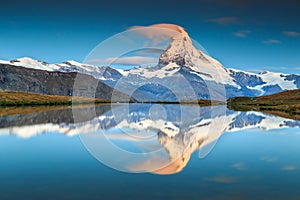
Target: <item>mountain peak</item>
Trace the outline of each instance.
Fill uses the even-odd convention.
[[[175,36],[173,36],[171,41],[165,52],[160,56],[159,60],[159,64],[161,65],[165,65],[172,62],[177,64],[181,66],[184,66],[190,62],[191,55],[196,53],[197,50],[193,47],[192,42],[190,38],[183,28],[181,28]]]
[[[205,80],[217,81],[219,83],[232,85],[238,87],[236,84],[227,72],[223,65],[213,58],[201,51],[195,48],[191,39],[188,34],[183,28],[178,26],[178,34],[172,37],[172,39],[169,45],[162,55],[160,56],[159,61],[159,66],[162,68],[172,63],[176,63],[180,67],[191,71]]]
[[[13,60],[9,61],[9,63],[15,65],[15,66],[19,66],[27,68],[35,69],[40,70],[55,71],[59,69],[59,67],[57,65],[53,64],[49,64],[45,62],[36,60],[32,58],[28,57],[23,57]]]
[[[23,58],[19,58],[14,60],[9,61],[12,63],[18,62],[30,64],[30,63],[33,64],[38,63],[38,61],[30,57],[21,57]]]
[[[76,61],[72,60],[67,60],[67,61],[62,63],[67,64],[75,66],[81,66],[85,64],[81,63],[80,63]]]
[[[258,74],[262,75],[270,73],[271,72],[264,70],[266,71],[259,72]]]

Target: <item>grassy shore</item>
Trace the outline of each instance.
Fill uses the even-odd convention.
[[[176,101],[149,101],[139,102],[141,103],[158,104],[185,104],[205,106],[210,106],[221,105],[225,105],[225,102],[218,101],[214,100],[207,100],[202,99],[198,100],[192,100]]]
[[[232,98],[227,101],[228,108],[239,111],[260,111],[268,113],[273,114],[279,115],[287,117],[288,116],[292,117],[294,119],[299,119],[300,113],[300,90],[289,90],[291,91],[286,91],[271,95],[264,96],[252,98],[246,97],[238,97]]]
[[[20,92],[6,91],[0,91],[0,106],[27,106],[48,105],[65,105],[78,104],[99,103],[111,103],[111,101],[110,100],[106,100],[94,98],[78,97],[62,96],[50,95],[46,95],[31,93]]]
[[[106,103],[102,104],[100,103],[95,105],[93,104],[86,104],[66,105],[42,105],[34,106],[36,105],[30,106],[8,106],[0,107],[0,117],[3,116],[13,115],[20,114],[29,114],[43,112],[58,110],[75,109],[79,109],[90,108],[100,106],[111,106]]]
[[[101,103],[114,103],[109,100],[107,100],[83,97],[58,96],[54,95],[46,95],[31,93],[20,92],[8,91],[0,91],[0,106],[27,106],[50,105],[65,105],[78,104]],[[223,102],[212,100],[188,100],[184,101],[163,101],[135,102],[138,103],[173,104],[183,104],[200,105],[204,106],[219,105],[226,104]]]

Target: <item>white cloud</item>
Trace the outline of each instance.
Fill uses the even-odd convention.
[[[249,33],[250,35],[251,31],[247,30],[240,30],[242,31],[234,32],[233,35],[237,37],[244,38],[248,36]]]
[[[267,162],[277,162],[278,160],[278,158],[276,157],[262,157],[260,160]]]
[[[237,170],[241,170],[239,171],[246,170],[247,169],[246,165],[242,162],[238,162],[240,163],[236,163],[231,166]]]
[[[298,169],[298,167],[294,165],[285,165],[287,166],[283,166],[281,169],[284,171],[294,171]]]
[[[300,33],[299,32],[291,31],[283,31],[283,34],[290,37],[296,37],[300,36]]]
[[[127,57],[113,58],[109,58],[105,59],[105,63],[117,64],[132,65],[142,65],[156,63],[158,62],[158,58],[152,57],[134,56],[129,56]]]
[[[279,40],[273,39],[269,39],[271,40],[265,40],[261,42],[264,44],[270,45],[275,44],[279,44],[283,43]]]

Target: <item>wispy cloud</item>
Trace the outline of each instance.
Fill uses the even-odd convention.
[[[294,165],[285,165],[287,166],[283,166],[281,169],[281,170],[286,171],[294,171],[298,169],[298,167]]]
[[[273,39],[269,39],[271,40],[265,40],[261,42],[264,44],[270,45],[275,44],[279,44],[283,43],[279,40]]]
[[[260,160],[267,162],[277,162],[278,160],[278,158],[276,157],[262,157]]]
[[[291,31],[283,31],[283,34],[289,37],[296,37],[300,36],[300,33],[299,32]]]
[[[206,21],[210,22],[215,23],[222,25],[233,24],[235,24],[239,23],[239,20],[237,18],[233,17],[219,17],[221,18],[215,18],[209,19]]]
[[[241,170],[239,171],[246,170],[247,169],[246,165],[242,162],[238,162],[240,163],[236,163],[231,166],[232,167],[237,170]]]
[[[228,184],[237,182],[238,180],[237,178],[228,176],[218,176],[214,177],[208,178],[206,180],[218,183],[223,183]]]
[[[128,56],[124,57],[113,57],[105,59],[95,59],[87,60],[86,63],[94,65],[109,65],[113,64],[128,65],[138,65],[153,64],[158,62],[158,58],[154,57],[138,56]]]
[[[152,40],[152,45],[156,46],[156,45],[166,41],[167,40],[180,33],[182,33],[184,32],[184,28],[178,25],[172,24],[152,24],[154,25],[146,26],[133,26],[127,29],[130,31],[134,31],[137,34],[141,35],[141,36]]]
[[[163,49],[152,48],[142,49],[135,52],[137,55],[144,55],[142,56],[147,55],[147,56],[151,55],[159,57],[164,51],[163,47],[160,47]]]
[[[128,30],[132,30],[142,28],[151,27],[149,28],[154,28],[167,29],[172,30],[178,32],[182,32],[183,29],[184,31],[183,27],[180,26],[175,24],[152,24],[154,25],[144,26],[133,26],[128,29]],[[148,33],[150,32],[147,33],[150,35],[149,37],[153,36],[151,35],[153,32]]]
[[[235,32],[232,34],[237,37],[244,38],[248,36],[249,33],[250,35],[251,31],[249,30],[243,30]]]
[[[265,66],[264,69],[267,70],[274,70],[272,71],[276,70],[274,71],[283,70],[288,70],[288,68],[284,66]]]
[[[156,63],[158,62],[158,58],[151,57],[135,56],[129,56],[129,57],[111,58],[109,58],[105,59],[105,63],[119,64],[124,65],[140,65]]]

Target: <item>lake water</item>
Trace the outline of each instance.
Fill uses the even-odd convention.
[[[239,112],[227,110],[225,106],[207,107],[180,105],[134,104],[116,104],[114,105],[100,105],[96,107],[62,108],[47,108],[31,113],[35,109],[6,109],[4,113],[11,113],[0,117],[0,199],[160,199],[300,199],[300,130],[300,121],[257,112]]]

